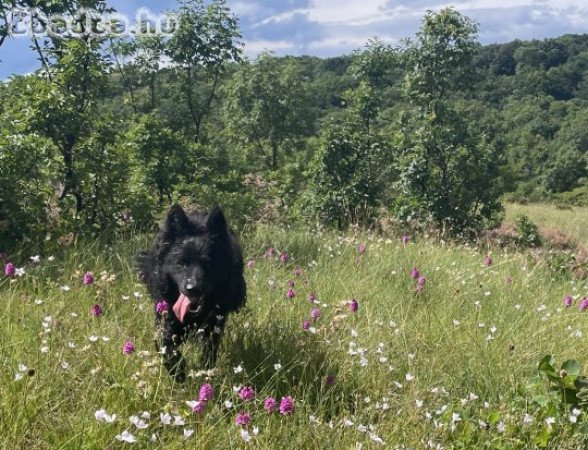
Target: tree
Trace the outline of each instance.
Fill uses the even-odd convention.
[[[417,206],[420,211],[431,215],[440,227],[454,231],[459,231],[469,228],[480,228],[487,221],[492,221],[501,209],[499,199],[501,184],[499,178],[500,156],[484,137],[469,132],[465,118],[467,111],[458,109],[455,101],[463,92],[464,87],[471,83],[474,74],[472,60],[479,45],[476,38],[477,25],[450,7],[435,13],[428,11],[415,42],[409,41],[404,53],[407,71],[404,93],[406,100],[413,106],[409,113],[412,120],[406,122],[402,154],[399,159],[400,185],[404,191],[404,197],[400,204]]]
[[[393,84],[398,73],[397,72],[399,64],[398,55],[395,49],[389,45],[385,44],[381,39],[375,38],[369,39],[362,51],[357,52],[350,68],[351,72],[356,79],[364,81],[374,88],[382,88]]]
[[[136,61],[142,83],[148,85],[149,96],[149,100],[147,104],[147,111],[155,111],[158,100],[158,80],[161,69],[161,64],[162,58],[165,54],[165,50],[167,43],[166,39],[162,36],[154,35],[143,35],[137,37],[135,42],[137,52],[136,57]]]
[[[298,141],[301,136],[308,135],[312,130],[312,116],[306,108],[306,86],[292,61],[281,62],[268,53],[263,53],[254,63],[244,62],[233,75],[224,88],[223,118],[227,126],[229,141],[243,145],[252,150],[263,161],[266,169],[275,170],[279,168],[287,150],[295,150],[298,146]]]
[[[162,59],[165,53],[169,38],[163,35],[150,32],[149,26],[145,24],[138,25],[142,32],[133,38],[110,38],[110,51],[114,65],[121,78],[124,89],[129,93],[133,111],[136,115],[140,109],[148,112],[155,110],[157,106],[159,86],[157,82],[162,68]],[[149,94],[145,102],[139,104],[137,90],[146,86]]]
[[[36,81],[44,83],[31,77],[16,77],[3,87],[2,97],[10,98],[11,102],[2,102],[3,106],[0,110],[0,122],[3,126],[0,130],[0,244],[6,247],[19,241],[24,237],[33,240],[53,224],[49,213],[55,205],[54,193],[49,181],[50,177],[58,168],[54,157],[55,149],[50,139],[28,129],[24,121],[25,115],[22,98]]]
[[[10,10],[15,6],[13,1],[8,1],[6,2],[1,2],[0,5],[0,47],[2,46],[5,40],[9,36],[10,14]]]
[[[317,220],[322,224],[344,229],[352,224],[370,225],[391,186],[390,182],[394,177],[392,144],[384,135],[382,121],[379,116],[384,102],[382,98],[390,98],[385,91],[394,84],[398,68],[398,56],[396,50],[377,39],[369,40],[363,51],[357,52],[349,70],[357,86],[345,91],[342,96],[345,110],[324,124],[320,145],[313,157],[306,172],[308,187],[302,198],[299,206],[303,214]]]
[[[325,127],[319,148],[314,155],[306,172],[307,188],[298,206],[304,216],[316,220],[323,225],[334,226],[339,229],[344,229],[352,224],[369,225],[376,212],[377,208],[381,203],[381,197],[384,187],[381,182],[382,163],[387,153],[383,144],[377,141],[368,141],[365,135],[360,121],[348,122],[341,124],[331,123]]]
[[[0,4],[0,48],[10,35],[11,31],[11,26],[14,25],[13,20],[12,13],[16,11],[30,11],[34,8],[46,16],[47,15],[53,13],[59,13],[67,11],[69,6],[76,2],[70,0],[62,2],[56,2],[49,0],[3,0]]]
[[[230,12],[224,0],[215,0],[206,6],[202,0],[188,0],[182,3],[176,31],[170,40],[167,47],[167,53],[175,65],[175,69],[180,77],[181,90],[192,124],[192,130],[195,142],[199,141],[202,126],[204,121],[209,114],[220,79],[228,62],[240,60],[241,48],[238,41],[240,37],[236,19]]]
[[[52,184],[56,190],[56,203],[52,210],[60,211],[63,227],[76,232],[87,230],[100,232],[115,222],[121,211],[126,196],[124,167],[128,164],[126,156],[115,143],[117,136],[114,117],[100,111],[99,102],[104,95],[109,69],[103,50],[104,37],[98,36],[86,27],[86,13],[79,9],[83,6],[101,11],[106,11],[104,4],[98,1],[81,3],[75,2],[63,2],[58,5],[63,12],[70,14],[75,25],[80,30],[77,37],[64,37],[49,35],[42,48],[35,42],[43,68],[39,77],[29,77],[28,95],[22,98],[21,106],[24,112],[23,123],[29,133],[36,133],[50,140],[55,153],[52,157],[56,160],[58,169],[47,182]]]
[[[137,108],[136,93],[138,86],[139,76],[137,66],[134,61],[137,56],[137,46],[135,40],[131,40],[122,38],[110,38],[110,52],[116,68],[121,77],[123,85],[130,95],[131,105],[134,113],[137,114],[138,110]]]
[[[191,164],[186,143],[152,114],[140,116],[136,124],[131,127],[127,134],[126,139],[130,148],[135,162],[134,181],[154,192],[160,206],[166,199],[171,203],[175,185],[179,183],[182,178],[186,179],[186,175],[194,171],[195,167]]]

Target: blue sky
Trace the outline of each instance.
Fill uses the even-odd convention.
[[[517,38],[524,39],[556,37],[568,33],[588,33],[588,0],[462,0],[450,2],[435,0],[229,0],[228,4],[237,15],[246,46],[246,55],[253,57],[263,50],[270,50],[278,54],[332,56],[348,53],[363,46],[370,37],[377,36],[393,44],[403,38],[414,35],[425,12],[448,6],[453,6],[480,24],[479,38],[483,44],[507,42]],[[6,79],[10,74],[31,72],[40,67],[27,38],[14,38],[7,41],[0,49],[0,79]],[[108,3],[132,18],[142,6],[154,12],[176,8],[177,2],[170,0],[113,0]]]

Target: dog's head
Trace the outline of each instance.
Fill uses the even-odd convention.
[[[215,207],[208,216],[188,216],[181,206],[174,205],[169,212],[162,230],[162,238],[169,246],[169,250],[165,253],[162,268],[175,283],[180,293],[189,299],[192,309],[197,309],[207,302],[216,301],[214,293],[226,288],[226,284],[231,272],[232,262],[230,253],[229,232],[225,216],[220,208]]]

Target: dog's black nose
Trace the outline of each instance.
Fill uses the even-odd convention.
[[[190,296],[196,296],[201,294],[202,292],[200,288],[192,279],[188,279],[186,282],[185,287],[186,294]]]

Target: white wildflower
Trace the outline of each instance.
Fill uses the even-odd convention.
[[[136,440],[135,436],[131,434],[128,430],[124,430],[120,435],[115,436],[116,440],[123,441],[129,443],[134,443],[137,441]]]

